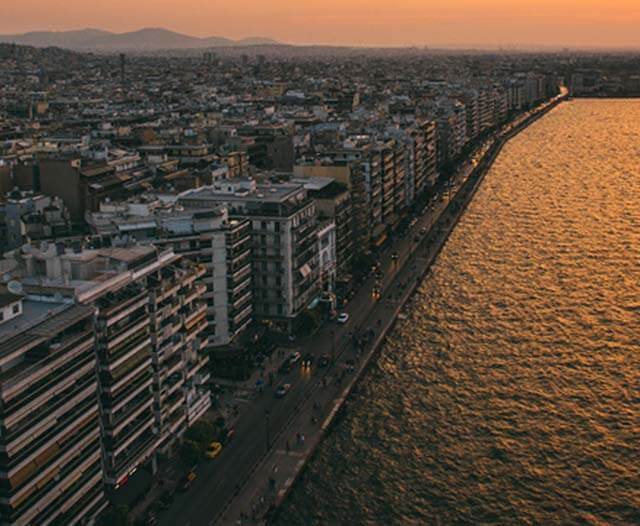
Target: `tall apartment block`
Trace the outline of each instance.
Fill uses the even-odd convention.
[[[270,322],[284,330],[291,330],[295,320],[320,292],[317,235],[317,222],[314,203],[302,185],[289,183],[275,184],[258,184],[253,180],[231,180],[216,183],[212,186],[192,190],[181,195],[178,202],[186,208],[214,209],[218,205],[222,204],[228,207],[230,218],[248,219],[251,225],[252,245],[251,255],[253,276],[253,302],[255,317]]]
[[[203,300],[204,286],[195,282],[204,274],[204,268],[185,260],[170,250],[160,251],[150,246],[86,249],[77,245],[70,251],[59,243],[14,251],[4,263],[27,291],[39,298],[52,298],[79,305],[89,313],[89,338],[94,371],[93,393],[98,393],[99,421],[101,434],[102,472],[100,476],[110,488],[117,489],[145,462],[154,461],[156,452],[167,448],[211,405],[208,387],[208,357],[204,351],[204,342],[200,335],[206,327],[206,307]]]
[[[106,505],[103,489],[100,418],[93,331],[94,307],[65,302],[61,297],[45,298],[27,293],[13,294],[4,289],[0,294],[0,489],[0,523],[4,525],[73,525],[90,523]]]

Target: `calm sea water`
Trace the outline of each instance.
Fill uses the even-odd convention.
[[[283,510],[277,525],[509,524],[570,524],[613,525],[640,524],[640,101],[579,101],[565,103],[509,143],[491,170],[408,311],[409,319],[400,323],[342,419],[320,449]]]

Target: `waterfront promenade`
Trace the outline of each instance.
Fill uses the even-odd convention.
[[[291,384],[291,391],[282,400],[274,397],[275,385],[266,389],[246,406],[235,424],[236,436],[219,457],[198,467],[198,479],[187,493],[177,495],[170,509],[159,516],[160,525],[264,524],[270,508],[276,508],[280,505],[347,398],[351,390],[393,325],[404,304],[421,282],[497,154],[508,139],[552,107],[557,102],[529,114],[513,123],[488,142],[477,165],[466,162],[454,177],[452,190],[442,188],[438,199],[418,220],[406,237],[397,240],[380,258],[383,281],[383,297],[378,302],[371,297],[372,277],[361,287],[346,309],[351,318],[346,325],[330,324],[324,327],[299,351],[319,357],[327,352],[333,354],[336,362],[329,368],[296,368],[281,380]],[[360,355],[354,350],[349,338],[349,332],[373,330],[374,337]],[[390,258],[393,251],[399,253],[397,261]],[[421,236],[420,229],[428,232]]]

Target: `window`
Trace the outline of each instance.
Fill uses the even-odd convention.
[[[275,232],[279,232],[280,230],[280,223],[276,221],[274,224],[274,226]]]
[[[20,305],[19,303],[12,305],[12,310],[13,314],[18,314],[20,311]]]
[[[264,221],[262,221],[261,224],[261,228],[262,230],[266,230],[267,228],[267,223]]]
[[[2,311],[0,311],[0,322],[4,321],[4,312]]]

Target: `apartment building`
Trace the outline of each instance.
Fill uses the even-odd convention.
[[[294,167],[295,177],[306,178],[328,177],[347,186],[351,198],[353,225],[352,233],[354,250],[366,252],[383,244],[387,237],[387,230],[383,218],[383,183],[382,152],[368,135],[349,137],[343,144],[344,148],[323,152],[322,161],[301,159],[299,164]],[[392,190],[391,176],[388,175],[387,188],[390,194]]]
[[[169,448],[210,405],[208,382],[208,359],[201,334],[206,327],[206,306],[202,298],[205,290],[197,281],[206,270],[184,259],[170,250],[161,251],[151,246],[132,246],[124,248],[85,248],[77,244],[70,250],[61,243],[44,245],[26,247],[8,254],[5,263],[20,280],[25,290],[41,299],[56,299],[82,306],[89,312],[89,329],[94,383],[97,376],[92,392],[98,394],[103,478],[108,488],[115,490],[124,484],[140,465],[150,460],[154,466],[156,452]]]
[[[354,228],[353,219],[353,210],[350,193],[345,185],[328,177],[314,177],[304,178],[293,178],[293,182],[303,184],[305,188],[314,201],[317,215],[320,222],[330,219],[335,225],[336,277],[337,281],[348,281],[351,275],[351,267],[355,249],[353,232]]]
[[[230,219],[227,207],[215,204],[209,209],[190,209],[161,202],[155,199],[132,199],[127,201],[102,203],[100,211],[86,218],[94,234],[110,237],[116,244],[133,237],[139,243],[171,248],[177,253],[203,266],[206,270],[199,280],[206,288],[203,298],[207,304],[207,327],[204,332],[208,349],[229,345],[243,333],[253,319],[253,299],[251,277],[251,225],[249,219],[237,218]]]
[[[0,210],[5,222],[4,228],[6,232],[4,243],[0,240],[0,249],[4,251],[13,249],[30,242],[42,239],[71,235],[72,231],[70,218],[62,199],[28,191],[13,190],[9,193],[5,202],[0,204]]]
[[[302,185],[292,183],[258,184],[253,180],[228,180],[182,194],[177,202],[186,208],[213,209],[222,204],[228,207],[230,219],[246,219],[250,220],[252,241],[251,253],[253,280],[253,307],[256,318],[269,322],[283,330],[292,330],[295,319],[314,301],[320,291],[317,240],[317,222],[314,203]]]
[[[99,401],[93,331],[94,307],[85,305],[77,305],[60,297],[44,298],[26,291],[17,296],[4,289],[0,291],[0,453],[0,522],[4,525],[73,525],[90,523],[106,505],[103,487]]]

